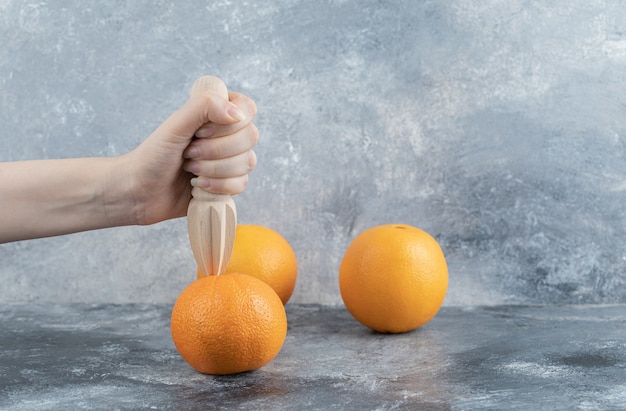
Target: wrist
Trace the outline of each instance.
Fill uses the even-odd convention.
[[[103,211],[107,222],[106,224],[110,227],[141,224],[141,211],[143,208],[138,199],[136,194],[138,190],[135,186],[134,174],[132,171],[130,154],[123,155],[104,159],[106,163],[107,170],[105,176],[102,180],[101,193]]]

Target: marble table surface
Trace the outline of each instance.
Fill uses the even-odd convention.
[[[223,409],[268,410],[474,410],[626,410],[626,305],[596,306],[512,306],[444,307],[430,323],[415,331],[397,335],[388,335],[372,332],[353,320],[344,308],[312,305],[287,305],[289,331],[282,350],[272,363],[256,371],[230,376],[207,376],[195,372],[180,357],[172,344],[169,332],[170,305],[78,305],[0,304],[0,410],[144,409],[166,410]]]

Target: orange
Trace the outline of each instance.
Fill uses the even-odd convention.
[[[407,332],[423,325],[434,317],[442,305],[448,287],[448,272],[445,257],[437,241],[425,231],[408,225],[391,224],[374,227],[364,231],[353,240],[348,247],[341,262],[339,273],[339,282],[341,295],[346,307],[353,317],[364,325],[378,332],[395,333]]]
[[[277,232],[269,228],[258,225],[247,225],[243,224],[237,226],[232,255],[224,272],[238,272],[247,274],[262,280],[273,288],[285,305],[294,291],[297,276],[297,261],[295,253],[289,243]],[[202,277],[202,273],[198,269],[197,276]]]
[[[197,371],[207,374],[231,374],[258,369],[273,360],[280,350],[286,337],[287,329],[287,319],[283,304],[271,287],[256,278],[241,273],[229,273],[222,275],[213,275],[204,277],[195,281],[182,291],[174,305],[171,317],[171,330],[173,341],[180,355]]]

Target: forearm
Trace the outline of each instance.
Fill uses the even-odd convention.
[[[5,163],[0,163],[0,243],[40,237],[45,237],[114,226],[135,224],[136,220],[134,213],[133,198],[129,194],[131,187],[130,177],[124,175],[124,162],[122,156],[109,158],[91,158],[52,160],[41,160]]]

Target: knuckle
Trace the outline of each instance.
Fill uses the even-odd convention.
[[[260,138],[260,134],[258,129],[255,124],[251,123],[250,126],[249,134],[251,141],[254,147],[257,144]]]
[[[248,167],[248,171],[251,171],[256,167],[257,163],[257,158],[256,153],[252,150],[250,150],[248,155],[249,157]]]
[[[248,183],[249,179],[248,178],[248,174],[237,179],[236,180],[235,184],[233,184],[232,190],[232,194],[238,194],[242,193],[245,189]]]

